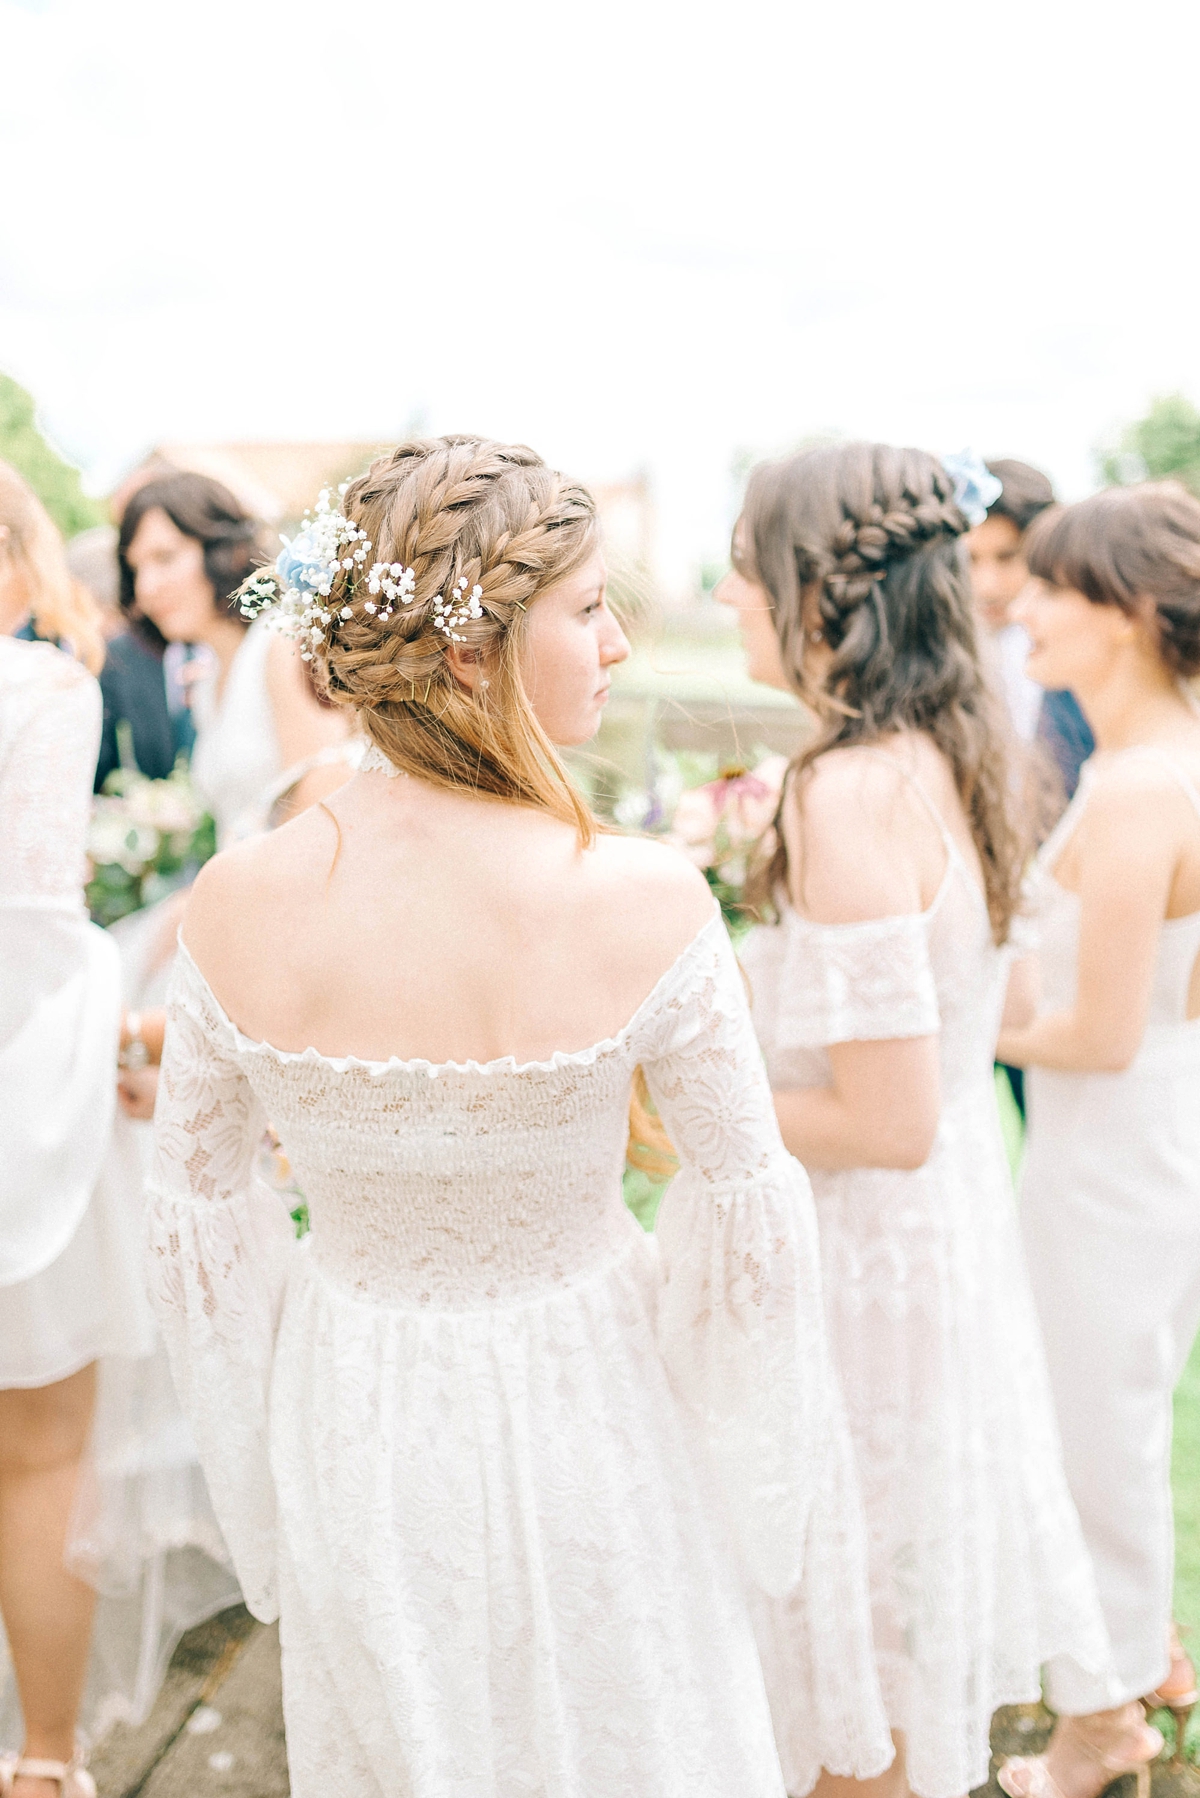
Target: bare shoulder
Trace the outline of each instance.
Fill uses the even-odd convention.
[[[219,853],[203,867],[192,888],[182,922],[182,934],[189,951],[206,972],[252,963],[268,942],[277,943],[288,930],[288,919],[303,912],[327,876],[336,848],[335,825],[318,806],[293,821],[268,834],[239,843]]]
[[[849,746],[822,754],[789,789],[783,818],[794,904],[816,921],[828,923],[858,922],[922,909],[920,853],[926,821],[922,815],[914,819],[910,786],[899,766],[861,746]]]
[[[894,819],[896,801],[906,792],[908,784],[899,766],[866,746],[850,745],[825,752],[806,768],[801,779],[789,783],[785,810],[800,816],[811,830],[841,835],[847,826],[887,831]]]
[[[1179,822],[1195,816],[1193,807],[1178,776],[1164,758],[1154,754],[1125,754],[1097,757],[1093,763],[1083,823],[1089,835],[1112,831],[1127,832],[1130,843],[1152,841],[1165,831],[1170,832]],[[1181,771],[1200,788],[1200,757],[1194,758],[1197,765],[1188,765],[1182,756],[1175,758]]]
[[[594,858],[589,874],[597,926],[627,958],[633,957],[654,977],[668,967],[714,915],[715,899],[702,873],[671,845],[644,838],[607,834],[600,837],[588,857]]]

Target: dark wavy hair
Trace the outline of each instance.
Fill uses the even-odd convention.
[[[164,511],[180,532],[202,544],[205,574],[212,587],[214,604],[244,626],[248,623],[239,610],[238,589],[257,557],[263,527],[223,484],[205,475],[180,470],[154,478],[133,492],[121,520],[118,544],[119,606],[143,641],[161,655],[167,643],[157,626],[137,609],[134,576],[126,553],[146,513],[156,508]]]
[[[904,729],[925,732],[948,759],[980,858],[994,939],[1004,943],[1018,902],[1025,854],[1005,751],[1003,727],[981,666],[968,577],[959,540],[969,525],[954,500],[954,482],[929,453],[866,442],[817,447],[789,459],[759,465],[751,474],[743,513],[744,543],[734,545],[734,566],[767,589],[789,684],[817,716],[819,731],[790,766],[784,793],[829,749],[874,741]],[[749,882],[748,901],[762,911],[787,884],[787,853],[782,831],[777,830],[775,848]],[[818,628],[834,655],[818,686],[805,668],[805,642]]]
[[[1167,481],[1108,488],[1082,501],[1042,515],[1031,532],[1026,555],[1031,574],[1054,585],[1082,592],[1092,603],[1114,605],[1131,616],[1150,615],[1164,664],[1185,679],[1200,673],[1200,501],[1177,482]]]
[[[1022,535],[1040,514],[1055,503],[1055,494],[1049,478],[1033,466],[1014,459],[999,459],[986,462],[987,469],[1001,482],[1001,493],[988,509],[988,516],[1007,518]]]

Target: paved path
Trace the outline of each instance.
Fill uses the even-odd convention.
[[[289,1798],[280,1695],[278,1631],[258,1624],[239,1606],[189,1633],[181,1642],[151,1717],[140,1729],[115,1728],[95,1752],[91,1763],[101,1798]],[[1003,1798],[993,1776],[998,1756],[1039,1751],[1053,1719],[1039,1704],[1001,1710],[994,1721],[992,1777],[975,1798]],[[1175,1768],[1165,1761],[1153,1770],[1153,1798],[1200,1798],[1200,1768]],[[1134,1798],[1135,1780],[1130,1776],[1109,1788],[1113,1798]]]

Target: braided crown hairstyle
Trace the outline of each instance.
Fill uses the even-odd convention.
[[[980,858],[994,939],[1005,942],[1018,899],[1025,847],[1016,826],[1003,733],[981,666],[967,575],[958,540],[968,528],[949,475],[929,453],[866,442],[817,447],[787,460],[759,465],[750,477],[743,517],[746,542],[733,555],[741,571],[761,583],[770,596],[785,669],[793,689],[817,713],[819,732],[792,764],[784,791],[823,754],[836,747],[871,742],[900,729],[925,732],[948,759]],[[768,907],[787,880],[787,852],[781,830],[773,854],[750,883],[749,899]],[[805,643],[817,629],[834,654],[818,685],[806,667]]]
[[[338,597],[355,573],[341,573],[331,593],[336,622],[316,660],[329,698],[356,711],[364,731],[396,767],[442,787],[484,793],[543,809],[576,827],[585,845],[594,838],[594,821],[529,705],[519,666],[527,610],[544,590],[562,580],[591,552],[596,538],[595,502],[587,489],[552,470],[529,448],[467,436],[407,440],[349,485],[342,497],[341,512],[371,540],[373,559],[401,563],[414,573],[413,600],[383,619],[357,606],[349,620],[336,619]],[[462,581],[480,589],[479,616],[456,624],[455,632],[484,664],[487,682],[472,693],[456,679],[447,656],[447,637],[435,627],[435,602]]]

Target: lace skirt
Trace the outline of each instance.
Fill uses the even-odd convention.
[[[276,1494],[285,1709],[295,1798],[463,1792],[571,1791],[587,1798],[782,1798],[783,1784],[747,1601],[655,1344],[654,1311],[659,1279],[653,1240],[635,1236],[613,1265],[545,1299],[473,1312],[423,1311],[365,1303],[330,1283],[306,1252],[290,1276],[272,1375],[270,1456]],[[835,1697],[841,1718],[874,1686],[868,1643],[862,1642],[855,1685]]]
[[[1108,1650],[1089,1559],[1066,1483],[1041,1342],[1019,1244],[1015,1205],[991,1088],[983,1085],[946,1105],[934,1153],[919,1171],[862,1170],[812,1175],[821,1237],[827,1310],[867,1521],[873,1622],[880,1683],[891,1726],[905,1733],[909,1784],[921,1798],[953,1798],[987,1781],[990,1720],[996,1707],[1039,1697],[1041,1663],[1063,1651],[1088,1668],[1103,1668]],[[775,1606],[764,1660],[776,1715],[786,1717],[808,1656]]]

